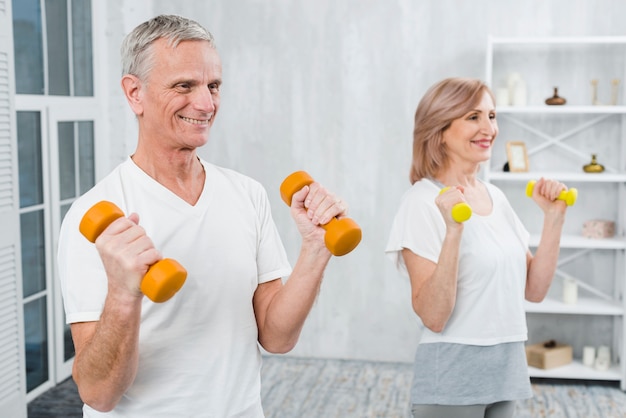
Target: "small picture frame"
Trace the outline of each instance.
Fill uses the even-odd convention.
[[[506,146],[507,158],[510,172],[527,172],[529,168],[528,158],[525,143],[520,141],[507,141]]]

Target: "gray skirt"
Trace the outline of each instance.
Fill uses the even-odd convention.
[[[412,404],[461,405],[488,404],[503,401],[526,399],[532,397],[525,352],[524,341],[487,346],[481,346],[445,343],[430,343],[418,345],[415,358],[411,398]]]

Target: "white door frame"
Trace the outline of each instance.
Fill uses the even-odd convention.
[[[71,375],[73,358],[65,362],[64,355],[64,309],[60,283],[58,275],[56,252],[61,224],[61,218],[60,209],[61,203],[59,183],[59,149],[58,144],[59,142],[57,124],[61,122],[68,122],[89,121],[94,123],[94,159],[97,154],[97,132],[99,112],[96,104],[92,103],[91,105],[78,105],[52,106],[47,109],[48,116],[47,120],[49,133],[49,178],[50,192],[50,247],[54,252],[50,265],[52,269],[49,275],[52,279],[51,288],[53,295],[53,319],[54,351],[55,383],[59,383]]]
[[[65,362],[64,357],[64,310],[60,284],[59,282],[56,256],[61,222],[59,207],[60,207],[58,137],[58,122],[92,121],[94,125],[94,151],[96,163],[99,149],[104,145],[99,140],[98,130],[100,114],[98,105],[93,97],[84,98],[52,96],[18,95],[15,101],[17,111],[35,111],[41,114],[41,136],[44,212],[46,278],[47,316],[49,380],[25,395],[28,402],[71,376],[73,358]]]

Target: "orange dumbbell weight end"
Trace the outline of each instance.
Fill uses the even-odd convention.
[[[470,206],[466,202],[462,202],[454,205],[451,211],[451,215],[454,220],[458,223],[462,223],[468,220],[472,215],[472,210]],[[441,194],[450,188],[449,186],[441,189],[439,194]]]
[[[186,270],[176,260],[165,258],[152,265],[148,270],[142,279],[140,286],[141,292],[151,300],[158,303],[164,302],[168,300],[177,292],[178,292],[186,280],[187,274]],[[124,216],[122,210],[113,203],[108,201],[100,201],[93,206],[86,212],[81,221],[79,227],[80,232],[91,242],[95,242],[98,236],[115,220]]]
[[[361,229],[356,222],[349,218],[333,218],[326,224],[322,226],[326,232],[324,237],[326,246],[333,255],[337,256],[341,256],[346,254],[353,250],[359,243],[362,237],[362,233]],[[314,182],[313,178],[307,173],[303,171],[297,171],[288,176],[282,183],[280,187],[280,192],[282,200],[290,207],[293,195],[304,187]]]
[[[556,200],[561,200],[565,201],[568,206],[573,206],[577,199],[578,193],[576,188],[571,188],[566,191],[561,191]],[[535,184],[536,184],[536,180],[530,180],[526,187],[526,194],[529,198],[532,196]]]

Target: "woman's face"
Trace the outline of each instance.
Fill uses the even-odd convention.
[[[446,145],[448,157],[451,163],[461,163],[465,162],[474,164],[478,164],[488,160],[491,156],[491,149],[498,132],[496,117],[495,106],[491,97],[487,92],[484,92],[480,102],[470,111],[458,119],[453,120],[449,128],[443,132],[443,143]]]

